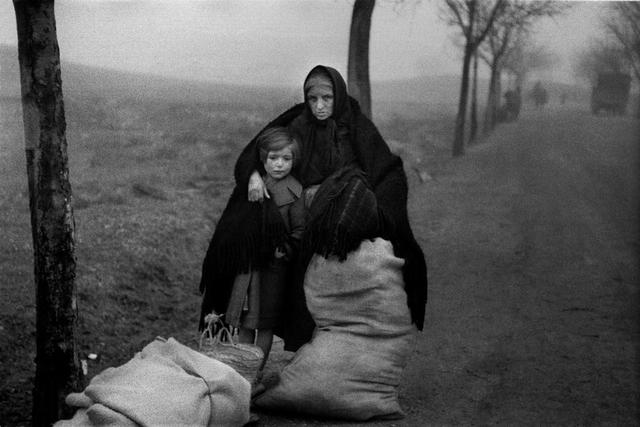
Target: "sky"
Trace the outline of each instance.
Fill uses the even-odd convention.
[[[349,31],[353,0],[57,0],[55,4],[58,38],[62,60],[88,65],[188,79],[220,81],[229,83],[284,84],[302,80],[311,67],[319,63],[334,66],[346,76]],[[460,74],[462,54],[453,42],[457,29],[446,26],[440,18],[442,0],[405,0],[399,7],[394,0],[378,0],[373,13],[370,44],[370,74],[372,80],[390,80],[421,75],[437,75]],[[566,16],[544,22],[537,26],[535,38],[562,58],[569,58],[599,32],[598,19],[603,2],[571,2],[574,6]],[[17,45],[15,19],[11,0],[0,0],[0,44]],[[564,60],[559,70],[547,73],[546,77],[561,80],[571,79],[570,61]]]

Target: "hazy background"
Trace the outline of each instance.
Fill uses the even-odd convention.
[[[334,66],[344,73],[346,69],[349,31],[353,0],[210,0],[206,1],[166,0],[141,1],[59,0],[56,4],[57,27],[62,60],[80,64],[194,80],[215,81],[227,83],[270,85],[299,83],[313,65],[320,63]],[[372,81],[393,80],[424,75],[433,76],[460,74],[460,50],[453,44],[457,29],[446,26],[439,18],[442,1],[421,1],[407,0],[400,6],[389,0],[378,0],[372,19],[370,51],[370,69]],[[557,69],[530,77],[571,83],[573,78],[570,68],[570,57],[600,31],[597,19],[604,2],[570,2],[575,5],[566,15],[553,20],[547,19],[536,27],[536,39],[563,58]],[[18,45],[12,1],[0,1],[0,44]]]

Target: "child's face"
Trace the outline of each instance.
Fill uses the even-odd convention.
[[[269,176],[276,180],[282,179],[290,173],[293,162],[293,155],[290,147],[285,147],[276,151],[269,151],[265,160],[264,165],[265,170]]]

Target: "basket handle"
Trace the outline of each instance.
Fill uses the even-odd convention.
[[[205,338],[211,340],[215,343],[219,343],[222,345],[234,346],[236,345],[233,339],[233,335],[221,319],[225,315],[223,314],[219,315],[211,312],[210,314],[206,315],[204,320],[206,324],[206,326],[200,337],[199,348],[202,348],[202,344]],[[214,334],[213,332],[216,326],[218,327],[218,332]]]

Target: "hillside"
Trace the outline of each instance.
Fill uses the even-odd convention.
[[[210,102],[214,100],[219,104],[230,103],[247,103],[257,99],[267,99],[274,96],[280,100],[290,96],[286,88],[267,88],[182,80],[150,75],[139,74],[82,65],[64,61],[61,63],[63,86],[65,94],[87,98],[123,98],[141,101],[164,100],[171,102]],[[20,93],[17,48],[14,46],[0,45],[0,97],[17,97]]]
[[[62,61],[63,91],[66,95],[103,98],[124,98],[140,100],[160,100],[179,102],[215,102],[219,104],[245,104],[259,102],[298,102],[301,98],[297,83],[275,87],[263,87],[183,80],[105,69]],[[379,82],[372,82],[372,92],[375,103],[394,103],[401,102],[412,103],[453,104],[457,98],[459,81],[454,75],[441,77],[425,77],[403,80]],[[14,46],[0,45],[0,97],[16,97],[20,94],[17,52]]]
[[[375,82],[372,83],[372,97],[376,100],[384,102],[393,103],[403,102],[412,103],[436,105],[456,105],[459,93],[460,77],[451,75],[446,75],[442,76],[422,76],[409,79]],[[479,87],[479,93],[486,93],[488,85],[486,81],[481,81]]]

